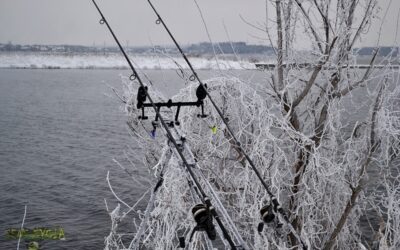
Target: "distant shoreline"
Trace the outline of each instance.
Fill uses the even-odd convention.
[[[51,70],[60,69],[93,69],[128,70],[129,68],[121,53],[107,52],[109,53],[89,52],[45,52],[41,51],[33,52],[24,52],[0,51],[0,69],[47,69]],[[256,70],[265,69],[269,70],[274,69],[276,62],[275,56],[259,55],[241,55],[239,56],[230,54],[222,55],[217,55],[217,60],[214,55],[206,54],[200,55],[188,56],[194,67],[199,70]],[[141,54],[129,53],[129,56],[134,64],[138,69],[149,70],[185,70],[189,69],[183,58],[178,54],[159,54],[155,53]],[[351,63],[350,68],[364,69],[369,67],[371,56],[357,56]],[[398,69],[399,62],[397,60],[388,62],[388,58],[382,57],[378,57],[376,61],[377,68],[386,68],[387,63],[391,65],[390,67]],[[288,65],[298,65],[290,68],[309,68],[313,66],[309,62],[313,60],[312,56],[305,54],[303,58],[304,62],[298,62],[288,63]]]
[[[128,65],[120,53],[108,53],[104,55],[95,53],[59,53],[37,52],[0,52],[0,68],[5,69],[95,69],[118,69],[123,70],[128,69]],[[148,55],[130,55],[130,59],[138,69],[148,70],[161,70],[166,69],[177,70],[182,69],[184,70],[189,69],[183,58],[178,56],[167,56],[150,54]],[[199,70],[232,70],[251,70],[255,69],[254,60],[244,59],[240,60],[229,57],[221,58],[216,60],[211,56],[206,56],[202,57],[188,57],[194,67]]]

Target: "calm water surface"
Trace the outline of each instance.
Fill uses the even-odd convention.
[[[119,87],[121,82],[117,71],[41,70],[9,70],[1,69],[0,74],[0,225],[0,249],[8,249],[17,245],[17,241],[6,241],[4,237],[5,230],[10,227],[19,227],[24,213],[24,205],[28,206],[25,224],[27,228],[60,226],[64,228],[67,240],[63,242],[45,242],[43,246],[47,249],[102,249],[103,239],[109,228],[108,214],[105,210],[104,198],[110,198],[105,178],[108,170],[114,170],[117,181],[119,172],[112,161],[113,157],[124,162],[123,152],[128,145],[132,146],[125,124],[125,118],[120,108],[120,103],[113,97],[107,84]],[[118,189],[129,200],[135,200],[141,191],[134,188],[128,189],[128,182],[122,182]]]

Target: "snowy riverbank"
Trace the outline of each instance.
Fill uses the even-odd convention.
[[[8,68],[51,69],[123,69],[128,67],[126,62],[122,55],[118,54],[66,54],[62,53],[58,54],[40,53],[9,53],[0,53],[0,68]],[[132,56],[130,57],[134,64],[142,69],[177,69],[180,67],[187,69],[188,67],[182,58],[178,57],[173,57],[169,58],[155,55]],[[211,59],[199,57],[188,58],[196,69],[218,69],[218,65],[220,69],[255,69],[254,63],[248,61],[226,60],[218,60],[218,64],[215,59]]]

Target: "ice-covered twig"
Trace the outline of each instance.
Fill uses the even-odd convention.
[[[18,241],[17,246],[17,250],[19,250],[21,237],[22,235],[22,231],[24,224],[26,216],[27,210],[27,205],[25,205],[24,208],[24,214],[20,229]]]

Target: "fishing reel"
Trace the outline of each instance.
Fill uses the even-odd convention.
[[[265,224],[268,224],[274,221],[275,217],[273,205],[271,204],[263,206],[260,210],[260,213],[262,221],[258,225],[258,231],[260,234],[263,230]]]
[[[259,223],[258,227],[258,231],[260,234],[263,230],[264,226],[264,224],[268,224],[274,222],[276,217],[276,214],[279,213],[283,215],[284,213],[283,209],[280,205],[276,197],[272,197],[270,204],[263,206],[260,210],[260,211],[262,222]],[[281,226],[283,225],[278,222],[277,227],[278,228],[283,227]]]
[[[217,235],[215,227],[213,223],[212,211],[211,210],[215,208],[213,208],[201,203],[196,205],[192,208],[192,211],[193,217],[197,224],[194,228],[192,232],[190,237],[190,241],[191,241],[193,236],[196,231],[205,231],[207,235],[210,240],[215,240]]]
[[[213,223],[213,219],[212,212],[214,208],[202,203],[198,204],[196,204],[192,209],[193,218],[197,224],[196,225],[193,229],[190,236],[189,242],[191,242],[195,232],[200,231],[205,231],[207,235],[210,240],[215,240],[217,235],[215,227]],[[179,243],[179,247],[181,248],[185,248],[186,246],[185,238],[184,236],[180,236],[179,238],[178,236]]]
[[[216,231],[213,223],[213,219],[212,214],[209,207],[207,205],[203,204],[197,204],[192,208],[192,212],[194,219],[195,220],[197,224],[193,230],[190,240],[191,240],[193,235],[195,231],[204,231],[208,234],[207,235],[210,240],[215,240],[216,238]]]

